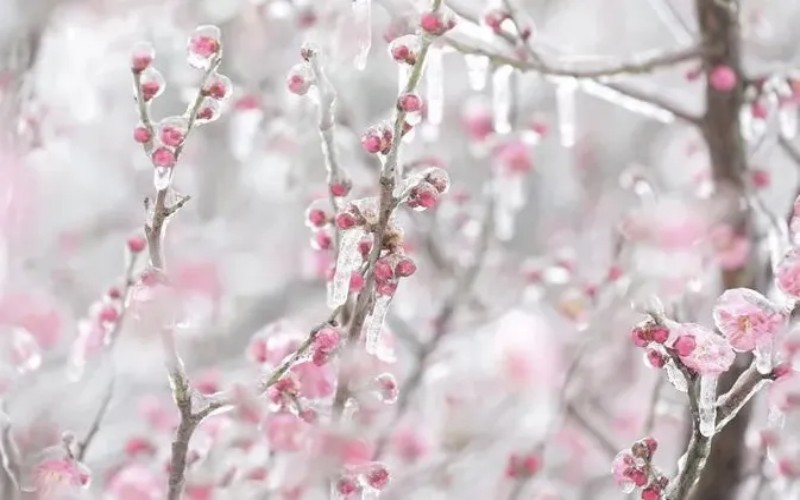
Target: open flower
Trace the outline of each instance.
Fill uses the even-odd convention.
[[[728,340],[733,348],[738,351],[743,352],[754,350],[759,342],[771,339],[784,330],[786,323],[786,317],[779,308],[758,292],[750,289],[741,288],[728,290],[721,295],[713,311],[714,321],[718,329]]]
[[[676,338],[687,337],[693,337],[695,341],[695,347],[689,354],[680,356],[681,361],[688,367],[701,375],[718,375],[728,370],[735,359],[735,354],[728,340],[721,336],[700,325],[691,323],[678,324],[674,329],[676,334]]]

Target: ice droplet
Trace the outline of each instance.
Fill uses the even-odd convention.
[[[718,376],[706,375],[700,378],[700,385],[698,402],[699,422],[699,428],[700,432],[703,436],[710,437],[715,434],[717,412],[716,407]]]
[[[342,305],[346,302],[349,291],[350,281],[352,272],[358,269],[359,265],[363,259],[358,248],[358,244],[365,231],[355,228],[342,231],[339,250],[335,272],[333,279],[328,285],[328,295],[327,302],[329,307],[333,309]]]
[[[173,174],[173,167],[155,167],[153,181],[155,189],[159,191],[166,189],[171,185]]]
[[[469,83],[471,89],[476,92],[482,91],[486,88],[487,82],[487,77],[490,64],[489,58],[480,55],[470,54],[464,55],[464,57],[467,68]]]
[[[393,296],[387,296],[381,295],[377,297],[370,316],[367,321],[366,338],[366,352],[372,355],[378,355],[381,347],[381,336],[387,311]]]
[[[492,78],[493,122],[496,133],[501,134],[506,134],[510,132],[512,127],[510,121],[510,117],[512,102],[512,95],[511,80],[513,68],[509,66],[503,66],[496,69]]]
[[[426,92],[427,122],[431,125],[438,127],[442,123],[444,99],[444,79],[443,56],[442,50],[431,47],[429,50],[426,62]]]
[[[685,393],[688,389],[687,382],[683,374],[674,363],[675,362],[671,361],[665,365],[668,380],[675,388],[677,390]]]
[[[758,339],[754,352],[756,368],[759,373],[767,375],[772,371],[774,363],[774,349],[775,345],[773,337],[766,336]]]
[[[566,148],[571,147],[575,145],[576,125],[576,91],[578,86],[577,81],[573,78],[565,78],[557,85],[556,94],[561,145]]]
[[[354,58],[354,65],[357,70],[362,71],[365,69],[372,43],[372,17],[371,12],[372,0],[352,0],[352,8],[354,19],[354,35],[356,38],[356,54]]]

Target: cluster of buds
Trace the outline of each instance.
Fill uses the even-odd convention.
[[[521,479],[533,477],[541,469],[541,458],[536,454],[532,453],[518,454],[514,453],[509,456],[506,467],[505,473],[508,478],[515,479]]]
[[[329,229],[334,222],[334,216],[327,210],[327,206],[324,200],[319,199],[312,202],[306,211],[305,216],[305,223],[313,232],[311,243],[314,248],[318,250],[326,250],[330,248],[333,240]]]
[[[420,16],[420,27],[422,31],[430,35],[439,36],[454,28],[456,24],[456,17],[449,9],[441,8],[441,9],[424,13]]]
[[[422,172],[416,184],[408,192],[407,205],[414,210],[420,211],[432,208],[438,203],[439,196],[447,192],[450,186],[450,182],[449,177],[443,169],[437,168],[431,168]]]
[[[375,490],[380,491],[384,490],[389,483],[390,477],[388,470],[385,465],[378,463],[371,463],[362,470],[350,472],[341,476],[336,484],[336,489],[339,494],[346,499],[352,499],[361,494],[365,487]]]
[[[268,393],[269,398],[272,403],[280,405],[282,407],[287,407],[292,405],[298,400],[300,388],[300,384],[295,375],[291,371],[277,381],[270,389]]]
[[[652,459],[658,446],[657,441],[651,437],[647,437],[633,444],[630,449],[621,451],[615,458],[613,462],[613,471],[615,480],[625,493],[629,493],[636,488],[641,488],[641,500],[659,500],[663,498],[664,491],[668,484],[668,478],[656,470],[652,465]]]
[[[316,333],[312,346],[312,361],[316,366],[321,366],[327,363],[332,355],[339,347],[341,339],[341,334],[338,329],[329,326],[323,328]]]
[[[671,333],[668,327],[651,319],[643,322],[633,328],[630,334],[634,345],[646,349],[645,357],[648,364],[655,368],[661,368],[665,366],[671,353],[676,354],[679,358],[689,357],[698,345],[693,335],[679,335],[669,346],[668,344],[671,339]]]
[[[416,271],[416,265],[410,257],[398,252],[392,252],[382,257],[375,263],[374,272],[376,283],[376,291],[379,295],[388,296],[392,296],[395,292],[397,288],[399,279],[412,276]]]

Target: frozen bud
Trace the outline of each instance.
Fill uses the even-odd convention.
[[[155,445],[148,439],[143,437],[133,437],[126,441],[124,448],[126,454],[131,457],[134,457],[138,455],[153,455],[156,451]]]
[[[456,23],[455,15],[443,8],[436,11],[427,12],[423,14],[420,19],[420,26],[423,31],[429,34],[437,36],[441,35],[455,27]]]
[[[509,18],[509,14],[507,11],[497,8],[493,8],[485,12],[482,19],[484,24],[491,29],[496,33],[501,32],[503,22]]]
[[[754,117],[762,120],[767,118],[769,114],[769,110],[765,102],[761,100],[756,100],[751,105],[751,112]]]
[[[643,325],[638,325],[632,329],[630,333],[631,339],[636,347],[646,347],[650,341],[648,331]]]
[[[519,469],[522,474],[527,477],[530,477],[536,474],[539,470],[541,466],[541,462],[540,458],[536,455],[532,454],[528,454],[523,456],[519,464],[520,468]]]
[[[138,42],[133,47],[131,54],[131,70],[136,73],[139,73],[147,69],[152,63],[155,58],[155,50],[151,43],[145,42]]]
[[[317,208],[311,208],[307,211],[306,216],[307,222],[313,227],[322,227],[328,223],[328,217],[324,210]]]
[[[340,180],[342,181],[332,182],[329,187],[331,195],[335,197],[343,197],[348,195],[352,187],[352,183],[348,180]]]
[[[188,126],[187,120],[182,117],[175,116],[162,120],[158,127],[158,135],[159,139],[165,146],[178,147],[184,142]]]
[[[776,380],[792,373],[793,369],[792,363],[787,362],[776,365],[772,371],[772,378]]]
[[[630,474],[631,479],[635,485],[641,487],[647,484],[648,480],[648,476],[643,470],[639,469],[633,469]]]
[[[358,271],[354,271],[351,275],[350,282],[350,292],[356,293],[362,290],[365,282],[363,275]]]
[[[329,353],[335,350],[339,345],[341,338],[339,331],[335,328],[331,327],[325,327],[320,330],[315,337],[314,342],[314,346],[318,349],[324,352]]]
[[[119,299],[122,295],[120,290],[116,287],[111,287],[108,291],[107,293],[108,297],[114,300],[115,300]]]
[[[207,96],[213,99],[219,100],[223,100],[229,97],[232,91],[232,85],[230,79],[226,76],[215,73],[209,77],[202,90],[203,95]]]
[[[176,158],[174,152],[169,148],[165,147],[161,147],[152,152],[151,158],[153,165],[157,167],[161,167],[172,168],[176,163]]]
[[[393,59],[398,62],[413,65],[416,63],[417,58],[420,48],[420,41],[418,36],[414,35],[406,35],[397,38],[390,43],[389,46],[390,53]]]
[[[762,189],[768,187],[770,183],[770,175],[768,171],[761,169],[753,169],[750,174],[751,181],[754,187],[758,189]]]
[[[432,168],[425,174],[425,180],[433,186],[437,190],[439,194],[443,194],[448,191],[450,184],[449,176],[445,170],[440,168]]]
[[[394,376],[389,373],[385,373],[376,377],[375,381],[379,398],[384,404],[392,404],[396,402],[399,391],[397,382]]]
[[[116,308],[111,305],[106,305],[99,311],[98,318],[101,323],[112,323],[116,322],[119,317],[119,313]]]
[[[211,66],[213,60],[217,58],[220,54],[222,49],[220,29],[212,25],[204,25],[198,27],[188,41],[188,62],[193,67],[206,70]]]
[[[662,344],[666,342],[669,338],[670,332],[667,328],[661,325],[654,325],[650,331],[650,335],[653,341],[657,343]]]
[[[165,86],[165,82],[163,77],[159,71],[151,67],[141,72],[140,85],[143,101],[148,102],[157,97],[163,92]]]
[[[382,464],[375,464],[364,476],[365,479],[368,485],[374,489],[379,490],[383,490],[388,485],[390,477],[387,468]]]
[[[318,415],[317,411],[312,408],[305,408],[299,412],[299,417],[307,423],[312,424],[316,423],[318,420]]]
[[[417,269],[415,264],[413,260],[407,257],[402,257],[396,264],[394,270],[397,276],[402,277],[409,277],[413,275]]]
[[[721,92],[728,92],[732,90],[736,87],[738,79],[735,71],[730,66],[724,65],[719,65],[712,69],[709,75],[709,84],[714,89]]]
[[[332,247],[332,238],[325,230],[321,230],[314,233],[312,240],[312,247],[318,250],[326,250]]]
[[[360,486],[358,482],[355,478],[351,477],[343,477],[338,480],[336,485],[336,489],[339,494],[345,497],[352,495],[360,491]]]
[[[142,125],[135,127],[133,135],[134,139],[137,143],[143,144],[148,142],[152,139],[152,135],[150,131],[145,126]]]
[[[308,91],[314,82],[314,77],[311,68],[306,63],[299,63],[291,68],[287,76],[286,84],[289,91],[297,95],[305,95]]]
[[[646,353],[647,362],[651,366],[655,368],[662,368],[666,363],[666,357],[658,351],[650,349]]]
[[[397,108],[402,111],[408,113],[415,113],[421,111],[423,106],[423,100],[418,94],[414,93],[406,93],[401,95],[398,99],[397,104]]]
[[[369,255],[372,248],[372,241],[369,239],[362,239],[358,244],[358,251],[365,260]]]
[[[419,211],[431,208],[437,204],[438,198],[438,191],[434,186],[427,182],[421,182],[411,190],[407,203],[412,209]]]
[[[394,278],[394,270],[391,264],[387,258],[381,258],[375,263],[374,272],[375,277],[378,282],[385,282],[390,280]]]
[[[196,124],[202,124],[211,122],[219,118],[220,113],[219,102],[215,99],[205,98],[201,104],[196,115]]]
[[[336,226],[340,229],[345,230],[350,229],[354,227],[359,224],[359,220],[355,215],[348,211],[344,211],[336,215],[335,220]]]
[[[144,236],[139,235],[135,235],[128,238],[127,243],[127,247],[130,252],[135,254],[139,253],[145,249],[146,245],[146,240]]]
[[[689,356],[693,353],[697,345],[694,336],[690,335],[683,335],[678,338],[675,342],[673,346],[678,355],[682,357]]]
[[[391,148],[393,139],[393,133],[391,129],[388,125],[382,124],[381,125],[371,127],[362,135],[361,142],[363,149],[369,153],[374,154],[381,153],[387,155]]]
[[[641,498],[643,500],[661,500],[661,493],[659,489],[655,487],[649,487],[643,490],[642,489]]]
[[[651,437],[647,437],[642,440],[642,443],[645,445],[649,452],[650,456],[654,454],[658,447],[658,444],[655,438]]]
[[[397,283],[392,281],[387,281],[385,282],[380,282],[376,284],[376,291],[378,295],[385,296],[393,296],[396,291],[397,287]]]

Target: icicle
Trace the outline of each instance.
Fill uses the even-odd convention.
[[[426,91],[427,121],[431,129],[437,130],[442,121],[444,100],[444,80],[443,53],[440,49],[430,48],[427,56],[426,75]]]
[[[363,235],[362,229],[350,229],[342,231],[340,244],[335,273],[333,279],[328,285],[328,306],[332,309],[342,305],[346,302],[349,291],[350,282],[352,273],[357,270],[362,260],[362,257],[358,248],[358,244]]]
[[[173,167],[154,167],[154,175],[153,180],[155,189],[158,191],[168,188],[171,184],[173,176]]]
[[[502,241],[508,241],[514,236],[515,216],[525,204],[525,176],[517,174],[501,174],[495,177],[493,185],[495,201],[494,219],[495,231],[495,236]]]
[[[493,75],[492,84],[492,91],[493,123],[496,134],[506,134],[510,132],[512,127],[510,121],[510,117],[512,102],[512,96],[511,77],[513,72],[513,68],[509,66],[503,66],[496,69]]]
[[[398,72],[398,76],[397,80],[398,86],[398,95],[403,94],[410,74],[410,66],[403,64],[397,64]]]
[[[774,363],[774,348],[775,346],[773,338],[766,337],[758,340],[754,351],[756,366],[758,372],[765,375],[770,373],[772,371]]]
[[[740,115],[740,127],[742,135],[746,141],[752,144],[757,143],[762,137],[766,131],[766,122],[762,119],[755,117],[752,111],[752,105],[746,105],[741,108]]]
[[[361,72],[365,69],[372,42],[372,29],[371,8],[372,0],[352,0],[352,7],[354,19],[354,31],[353,36],[356,37],[357,51],[354,60],[355,67]]]
[[[576,139],[576,101],[577,82],[574,78],[562,79],[556,89],[556,94],[559,124],[559,130],[561,141],[561,145],[566,148],[574,146]]]
[[[470,88],[476,92],[481,92],[486,88],[488,72],[490,64],[489,58],[480,55],[470,54],[464,55],[464,57],[467,68],[468,77]]]
[[[688,389],[687,382],[683,374],[674,363],[671,361],[665,365],[668,380],[675,388],[677,390],[685,393]]]
[[[796,106],[787,103],[780,106],[778,113],[780,134],[784,139],[792,139],[796,137],[798,129],[798,109]]]
[[[698,403],[699,421],[699,428],[700,432],[703,436],[710,437],[714,435],[716,427],[716,419],[717,413],[716,408],[718,376],[706,375],[700,378],[700,385]]]
[[[366,352],[372,355],[378,355],[381,350],[381,336],[387,311],[393,296],[380,295],[376,299],[372,312],[367,322],[366,337]]]

